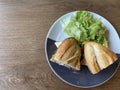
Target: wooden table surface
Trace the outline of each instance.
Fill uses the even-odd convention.
[[[0,0],[0,90],[84,90],[81,88],[77,88],[69,85],[65,83],[56,77],[48,65],[45,55],[45,39],[50,27],[56,19],[60,17],[62,15],[72,11],[79,10],[87,10],[95,12],[103,16],[109,20],[115,27],[119,35],[120,35],[120,1],[118,0]],[[94,88],[88,89],[89,90],[120,90],[120,69],[119,67],[116,73],[109,81],[102,85]]]

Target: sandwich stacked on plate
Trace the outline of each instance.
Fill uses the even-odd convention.
[[[58,47],[58,48],[51,58],[50,60],[53,62],[58,63],[60,65],[61,65],[72,68],[76,70],[80,70],[81,64],[82,63],[81,60],[81,56],[84,56],[84,61],[82,62],[86,62],[84,64],[86,65],[92,74],[95,74],[106,68],[112,64],[117,60],[117,57],[115,53],[110,50],[110,49],[106,47],[101,44],[99,44],[93,41],[88,41],[84,43],[82,47],[80,47],[78,43],[75,39],[71,37],[66,39],[62,42],[61,43]],[[83,47],[83,52],[81,48]]]

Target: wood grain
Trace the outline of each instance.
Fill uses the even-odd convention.
[[[0,0],[0,90],[83,90],[82,88],[78,88],[68,85],[57,78],[50,69],[46,60],[45,55],[45,38],[50,27],[54,21],[62,15],[72,11],[79,10],[87,10],[95,12],[103,16],[109,20],[115,27],[120,36],[120,4],[119,0]],[[120,90],[120,68],[119,68],[115,75],[109,81],[102,85],[95,88],[88,89],[91,90]]]

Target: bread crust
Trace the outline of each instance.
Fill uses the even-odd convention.
[[[84,48],[84,53],[86,62],[88,67],[92,74],[95,74],[106,68],[112,64],[118,59],[116,55],[116,54],[106,47],[102,45],[92,41],[89,41],[85,43]]]
[[[53,62],[55,62],[61,65],[65,66],[70,67],[76,70],[80,70],[80,61],[81,53],[81,49],[79,45],[75,39],[73,38],[68,38],[64,40],[59,46],[57,50],[50,60]]]

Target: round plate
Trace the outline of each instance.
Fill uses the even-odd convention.
[[[85,88],[95,87],[100,85],[104,83],[110,79],[115,73],[119,65],[120,57],[120,39],[115,29],[110,22],[103,17],[95,13],[91,12],[90,12],[93,16],[95,18],[100,18],[100,19],[106,27],[108,30],[108,34],[109,48],[118,55],[118,59],[115,63],[111,65],[107,68],[101,71],[97,74],[94,75],[90,73],[87,67],[86,66],[82,66],[80,71],[76,71],[72,69],[59,65],[50,61],[51,56],[53,55],[57,48],[54,43],[56,41],[62,41],[66,38],[68,38],[68,37],[63,31],[63,29],[61,25],[61,21],[66,18],[70,18],[71,16],[71,15],[75,14],[76,11],[72,12],[71,12],[62,16],[54,22],[54,23],[51,27],[47,35],[45,43],[45,52],[48,63],[50,67],[57,77],[68,84],[76,87]]]

